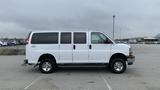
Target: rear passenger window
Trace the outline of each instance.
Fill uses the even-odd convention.
[[[84,32],[74,32],[74,44],[86,44],[86,33]]]
[[[61,44],[71,44],[71,33],[69,32],[62,32],[61,35]]]
[[[32,36],[31,44],[58,44],[58,32],[56,33],[34,33]]]

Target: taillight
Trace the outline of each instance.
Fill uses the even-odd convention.
[[[25,44],[29,44],[29,39],[31,32],[30,32],[28,36],[25,40]]]
[[[29,39],[27,39],[29,38],[25,39],[25,44],[28,44],[29,43]]]

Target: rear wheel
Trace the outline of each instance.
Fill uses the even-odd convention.
[[[118,74],[123,73],[126,69],[126,61],[120,58],[116,58],[112,60],[110,64],[110,68],[112,71],[113,72]]]
[[[48,58],[46,58],[42,60],[39,65],[39,70],[43,73],[50,73],[55,72],[56,68],[56,64],[55,63],[52,59]]]

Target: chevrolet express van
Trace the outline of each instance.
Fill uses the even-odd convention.
[[[25,65],[26,64],[39,66],[39,70],[43,73],[51,73],[55,71],[58,66],[63,65],[108,65],[111,71],[115,73],[122,73],[126,70],[127,66],[127,65],[131,65],[135,62],[135,58],[132,54],[131,48],[129,45],[123,44],[117,44],[112,40],[104,33],[96,31],[34,31],[29,34],[27,41],[26,48],[26,58],[24,61]]]

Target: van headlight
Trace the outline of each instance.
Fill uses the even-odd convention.
[[[129,55],[133,55],[133,53],[132,48],[129,48]]]

